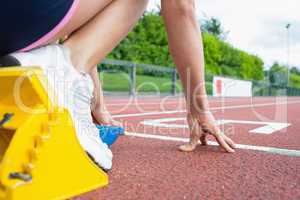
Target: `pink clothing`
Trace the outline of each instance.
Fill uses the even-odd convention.
[[[26,47],[20,50],[20,51],[25,52],[23,51],[28,51],[43,45],[44,44],[52,39],[55,35],[61,31],[70,20],[72,18],[78,7],[79,3],[80,0],[74,0],[74,2],[71,7],[67,14],[66,15],[58,25],[51,31],[33,43]]]

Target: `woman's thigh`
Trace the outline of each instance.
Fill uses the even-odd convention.
[[[77,8],[74,14],[66,25],[52,38],[44,44],[42,45],[48,44],[54,42],[59,39],[71,34],[72,33],[81,27],[107,6],[114,0],[79,0],[79,3]]]

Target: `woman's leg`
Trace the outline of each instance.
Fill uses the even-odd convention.
[[[128,33],[136,23],[143,13],[146,7],[148,0],[114,0],[89,21],[73,33],[67,40],[65,44],[71,51],[71,59],[75,67],[82,70],[89,71],[103,59]]]
[[[95,106],[91,109],[96,122],[103,124],[107,124],[119,126],[122,124],[117,122],[116,122],[106,110],[105,104],[97,71],[97,68],[94,68],[99,62],[101,60],[125,37],[143,13],[146,7],[148,0],[115,0],[110,3],[93,18],[72,34],[64,44],[71,50],[71,59],[73,64],[77,69],[89,72],[94,82],[95,90]],[[67,32],[72,29],[72,21],[70,27],[70,29],[66,28]]]
[[[81,27],[89,21],[95,16],[99,13],[114,0],[76,0],[74,1],[79,1],[77,8],[71,19],[69,21],[63,28],[59,33],[58,33],[49,41],[45,44],[49,44],[54,42],[69,35]]]
[[[145,0],[115,0],[107,4],[104,8],[99,5],[100,10],[92,19],[87,18],[93,14],[87,14],[90,10],[86,10],[86,13],[82,13],[83,21],[74,25],[76,30],[72,31],[72,26],[73,21],[70,22],[71,26],[70,30],[66,30],[60,34],[67,34],[72,33],[64,45],[69,48],[72,60],[70,61],[68,51],[60,46],[54,45],[47,46],[24,53],[20,52],[12,54],[22,65],[27,66],[39,65],[42,66],[49,81],[49,85],[52,85],[53,89],[61,101],[59,103],[64,105],[70,112],[80,143],[83,147],[95,160],[99,165],[106,169],[111,169],[112,157],[111,151],[99,139],[99,132],[93,122],[91,115],[91,106],[89,102],[92,98],[90,80],[88,76],[79,75],[72,67],[89,72],[97,83],[98,77],[94,67],[103,58],[111,51],[128,32],[133,26],[144,11],[147,1]],[[81,0],[81,2],[89,3],[93,0]],[[75,13],[74,17],[78,17]],[[103,0],[96,0],[101,2]]]
[[[143,13],[146,7],[148,0],[97,0],[81,0],[77,12],[67,25],[53,40],[54,41],[62,37],[71,34],[64,44],[71,50],[71,59],[74,66],[79,70],[83,70],[89,72],[94,82],[95,90],[95,105],[92,109],[93,116],[98,123],[120,126],[122,124],[113,120],[110,114],[106,110],[101,86],[100,84],[96,66],[128,33]]]

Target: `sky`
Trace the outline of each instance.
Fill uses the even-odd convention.
[[[300,69],[300,0],[195,0],[197,9],[197,17],[200,19],[215,17],[220,20],[225,31],[229,31],[227,41],[236,47],[259,56],[264,60],[267,69],[273,62],[277,61],[282,64],[290,63],[290,66],[296,66]],[[288,33],[285,27],[290,22],[289,35],[290,51],[288,60],[288,44]],[[150,0],[150,4],[148,9],[153,9],[160,0]]]

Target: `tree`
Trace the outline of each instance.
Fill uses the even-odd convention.
[[[300,76],[300,69],[299,69],[296,67],[292,67],[290,70],[290,71],[291,74],[295,74]]]
[[[109,56],[109,58],[127,60],[133,61],[139,63],[145,63],[166,66],[174,66],[171,56],[169,52],[167,37],[163,21],[160,15],[156,12],[147,12],[142,18],[134,29],[129,34],[120,44]]]
[[[204,32],[203,35],[203,39],[204,53],[206,68],[208,72],[215,74],[219,74],[221,73],[221,69],[219,65],[220,59],[221,59],[220,44],[218,39],[214,36]]]
[[[271,84],[283,87],[287,86],[287,68],[281,65],[277,62],[274,62],[269,71],[269,76],[270,82]]]
[[[175,67],[169,51],[167,36],[162,18],[158,12],[146,12],[137,25],[121,43],[109,56],[109,58],[116,59],[133,61],[137,63],[145,63],[171,67]],[[223,34],[223,30],[217,19],[213,19],[206,23],[208,24],[212,24],[211,29],[207,24],[207,28],[211,33],[207,31],[202,33],[202,36],[204,48],[205,64],[206,70],[211,75],[223,75],[243,79],[241,78],[247,79],[262,80],[264,76],[263,67],[263,61],[258,57],[236,48],[227,42],[223,41],[219,36]],[[167,74],[147,71],[140,68],[138,68],[138,73],[143,74],[163,76]]]
[[[201,26],[201,30],[215,36],[220,39],[225,40],[227,36],[228,33],[223,30],[220,20],[216,19],[218,18],[211,17],[213,18],[206,19],[203,21],[203,25]]]

